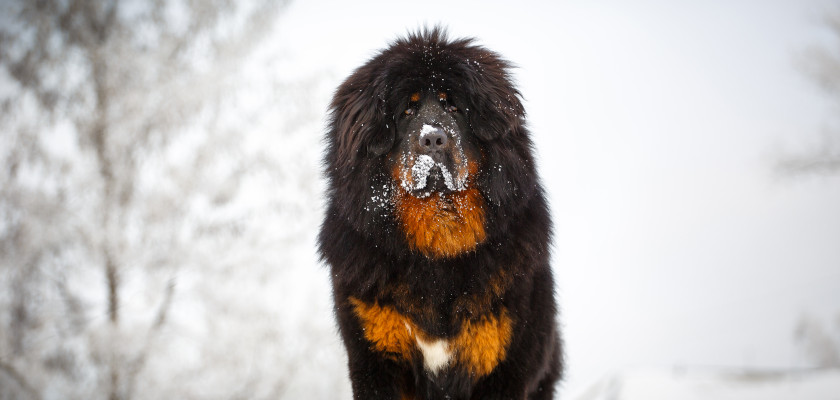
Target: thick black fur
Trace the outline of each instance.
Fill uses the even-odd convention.
[[[319,237],[320,257],[331,267],[337,321],[349,356],[350,377],[355,399],[450,399],[551,399],[562,370],[562,349],[557,323],[553,279],[549,264],[551,223],[545,197],[537,174],[519,93],[513,86],[508,72],[510,64],[471,39],[451,40],[437,27],[399,39],[350,75],[334,94],[326,142],[327,209]],[[410,248],[393,213],[394,205],[389,200],[396,189],[387,166],[388,154],[398,147],[403,134],[396,125],[410,95],[419,90],[438,90],[450,93],[467,123],[467,131],[460,134],[481,152],[480,169],[475,183],[486,203],[486,239],[473,250],[454,257],[433,259]],[[404,363],[384,357],[370,347],[348,298],[395,307],[428,333],[444,339],[458,334],[463,320],[473,317],[476,310],[457,307],[472,298],[487,295],[493,276],[504,272],[513,278],[505,293],[492,299],[492,306],[484,311],[494,313],[504,306],[513,321],[512,340],[504,360],[487,376],[478,379],[456,369],[435,376],[424,370],[420,362]],[[391,295],[395,287],[408,287],[407,296],[413,307],[427,311],[421,315],[411,312]]]

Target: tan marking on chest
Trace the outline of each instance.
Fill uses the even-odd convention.
[[[351,296],[350,301],[354,307],[354,311],[361,321],[365,338],[370,342],[375,350],[382,352],[394,359],[409,359],[414,345],[414,340],[410,321],[391,307],[365,303]]]
[[[445,194],[436,193],[423,198],[414,197],[402,190],[397,190],[395,194],[395,213],[408,243],[413,249],[433,258],[452,257],[472,250],[487,237],[484,226],[485,218],[485,202],[478,189],[474,187],[473,179],[469,177],[467,189],[452,193]],[[478,165],[474,162],[467,165],[467,174],[472,177],[477,173]],[[397,167],[392,173],[394,180],[400,181],[403,171]]]
[[[505,359],[507,350],[511,342],[512,330],[512,321],[504,309],[497,315],[486,315],[475,321],[464,323],[458,335],[453,338],[447,339],[433,337],[420,330],[409,318],[399,313],[392,306],[366,303],[354,298],[350,298],[355,313],[361,322],[365,337],[371,344],[372,349],[380,352],[392,359],[410,361],[415,354],[420,354],[427,370],[436,373],[449,365],[454,364],[465,369],[476,378],[488,375],[501,362]]]
[[[461,333],[453,340],[453,345],[458,351],[459,363],[468,367],[469,371],[476,376],[487,376],[506,356],[506,352],[511,342],[512,322],[504,308],[498,316],[488,315],[480,318],[478,322],[467,322],[463,325]]]

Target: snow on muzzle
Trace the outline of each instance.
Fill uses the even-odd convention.
[[[443,162],[435,162],[431,156],[423,154],[419,155],[403,156],[403,165],[412,167],[403,169],[403,174],[401,181],[402,188],[408,192],[418,193],[418,197],[425,197],[431,194],[436,189],[429,186],[429,181],[433,174],[438,172],[443,182],[443,185],[450,191],[464,191],[467,187],[467,172],[453,174]]]

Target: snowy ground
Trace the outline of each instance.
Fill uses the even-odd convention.
[[[626,373],[603,379],[574,400],[668,400],[672,399],[689,400],[780,400],[797,399],[820,400],[840,400],[840,371],[834,370],[789,372],[732,372],[687,370],[665,371],[648,370]]]

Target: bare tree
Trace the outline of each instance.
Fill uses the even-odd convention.
[[[825,19],[826,25],[831,31],[835,39],[830,48],[815,48],[810,51],[805,61],[804,66],[805,71],[834,102],[837,110],[840,115],[840,12],[833,12]],[[815,150],[805,154],[783,157],[778,166],[782,172],[795,175],[810,174],[837,174],[840,170],[840,125],[834,124],[826,128],[821,137],[821,141]]]
[[[144,162],[167,147],[180,132],[211,113],[231,84],[225,80],[270,28],[281,2],[270,1],[239,3],[231,0],[185,1],[154,1],[20,0],[0,3],[0,87],[8,87],[0,92],[0,156],[0,274],[0,312],[0,352],[0,363],[6,376],[23,388],[41,388],[51,374],[81,383],[69,397],[90,398],[103,389],[111,399],[128,399],[134,391],[136,376],[146,362],[151,338],[164,326],[176,286],[173,274],[165,274],[144,340],[125,341],[124,331],[134,329],[123,322],[124,275],[134,267],[146,270],[177,268],[183,239],[184,210],[178,196],[192,188],[187,180],[175,195],[143,192]],[[104,295],[106,325],[99,331],[89,328],[100,323],[91,293]],[[73,289],[73,280],[89,282],[82,277],[101,273],[102,288]],[[92,342],[90,354],[76,350],[86,336]],[[44,349],[47,339],[59,335],[65,343]],[[77,367],[89,360],[100,371],[84,372]]]
[[[826,324],[813,316],[805,315],[800,318],[794,333],[796,341],[800,345],[805,356],[818,367],[823,368],[840,368],[840,328],[840,323],[833,331],[831,324]]]

